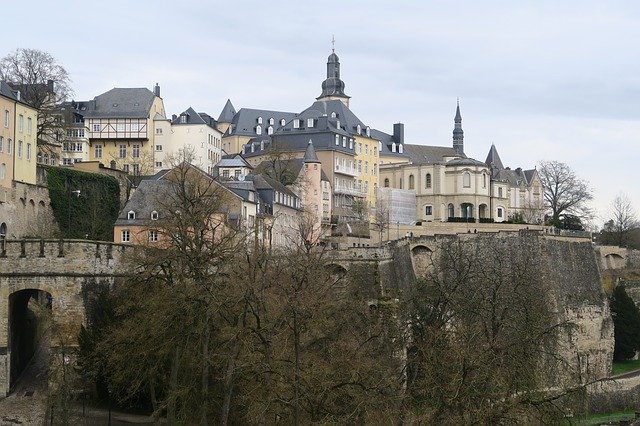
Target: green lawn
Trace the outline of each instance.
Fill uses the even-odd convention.
[[[575,418],[575,424],[582,426],[591,426],[605,424],[609,423],[618,424],[619,421],[623,419],[634,419],[634,411],[625,411],[627,412],[622,412],[602,414],[595,414],[589,415],[585,418]]]
[[[640,369],[640,360],[628,360],[626,361],[614,362],[612,368],[612,375],[615,375],[638,369]]]

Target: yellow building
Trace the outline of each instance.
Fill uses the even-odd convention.
[[[13,149],[13,180],[20,182],[36,185],[36,166],[37,144],[37,124],[38,114],[36,109],[21,101],[18,91],[14,104],[15,108],[13,117],[14,125]]]
[[[16,103],[15,94],[11,89],[4,81],[0,81],[0,174],[0,187],[5,189],[10,188],[13,177],[13,143],[15,136],[14,123],[15,125],[15,107]],[[4,192],[0,200],[6,199]]]
[[[160,95],[160,87],[156,84],[153,92],[145,88],[115,88],[96,97],[87,103],[87,109],[83,116],[89,139],[89,157],[91,161],[99,161],[112,168],[116,168],[134,175],[147,174],[153,174],[155,163],[154,159],[156,130],[154,120],[166,117],[163,101]]]

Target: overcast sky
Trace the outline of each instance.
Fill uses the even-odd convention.
[[[618,193],[625,192],[640,210],[640,191],[634,170],[640,158],[640,3],[632,1],[382,1],[301,2],[281,1],[102,1],[39,1],[28,5],[15,1],[3,6],[3,42],[0,48],[1,57],[21,46],[49,51],[70,72],[76,100],[87,100],[114,87],[150,87],[159,82],[168,115],[178,113],[191,106],[216,118],[229,97],[237,109],[244,107],[298,112],[310,105],[320,93],[333,34],[352,111],[368,126],[390,133],[394,122],[404,122],[406,143],[451,145],[456,98],[460,98],[467,155],[483,161],[494,142],[506,167],[532,168],[541,160],[557,160],[568,164],[593,187],[599,224],[610,215],[610,203]]]

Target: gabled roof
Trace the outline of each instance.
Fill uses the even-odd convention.
[[[411,163],[416,164],[424,164],[445,163],[445,157],[460,157],[460,155],[451,147],[410,144],[404,144],[403,146],[404,154],[410,158]],[[462,158],[466,158],[463,154]]]
[[[486,159],[485,162],[489,167],[494,167],[500,170],[504,169],[504,166],[501,160],[496,148],[494,144],[492,144]]]
[[[216,165],[215,167],[218,168],[245,167],[250,169],[254,169],[239,153],[234,155],[224,155]]]
[[[303,159],[303,163],[320,163],[316,154],[315,149],[314,149],[312,140],[310,139],[307,146]]]
[[[164,194],[167,194],[171,189],[169,181],[163,180],[148,179],[140,181],[136,190],[131,196],[119,214],[117,219],[114,225],[142,225],[147,224],[151,217],[152,210],[158,212],[159,216],[163,217],[166,212],[163,211],[163,205],[158,201],[163,199]],[[127,219],[129,210],[135,212],[135,219]]]
[[[171,125],[176,125],[199,124],[208,124],[191,106],[189,108],[181,113],[181,114],[171,121]],[[182,122],[181,117],[186,117],[185,122]]]
[[[154,93],[150,90],[146,88],[115,88],[97,96],[87,104],[87,109],[83,115],[88,118],[148,118],[151,107],[155,99]]]
[[[236,113],[236,111],[230,100],[228,99],[220,114],[218,118],[218,122],[227,123],[231,123],[232,120]]]

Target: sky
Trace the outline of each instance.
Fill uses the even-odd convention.
[[[451,146],[456,99],[460,99],[467,156],[484,161],[492,143],[496,145],[505,167],[531,169],[541,160],[556,160],[568,164],[593,189],[596,227],[611,216],[611,204],[616,195],[625,193],[640,212],[640,189],[632,170],[640,165],[640,7],[639,1],[449,1],[439,0],[405,1],[354,0],[338,2],[246,1],[105,1],[101,2],[37,0],[26,5],[15,1],[3,6],[3,31],[0,57],[22,47],[48,51],[69,71],[76,100],[88,100],[115,87],[149,87],[159,82],[167,114],[178,114],[190,107],[217,117],[228,98],[238,110],[242,107],[301,112],[320,95],[333,36],[341,64],[341,77],[351,98],[350,108],[365,124],[391,134],[394,122],[405,123],[405,143]]]

